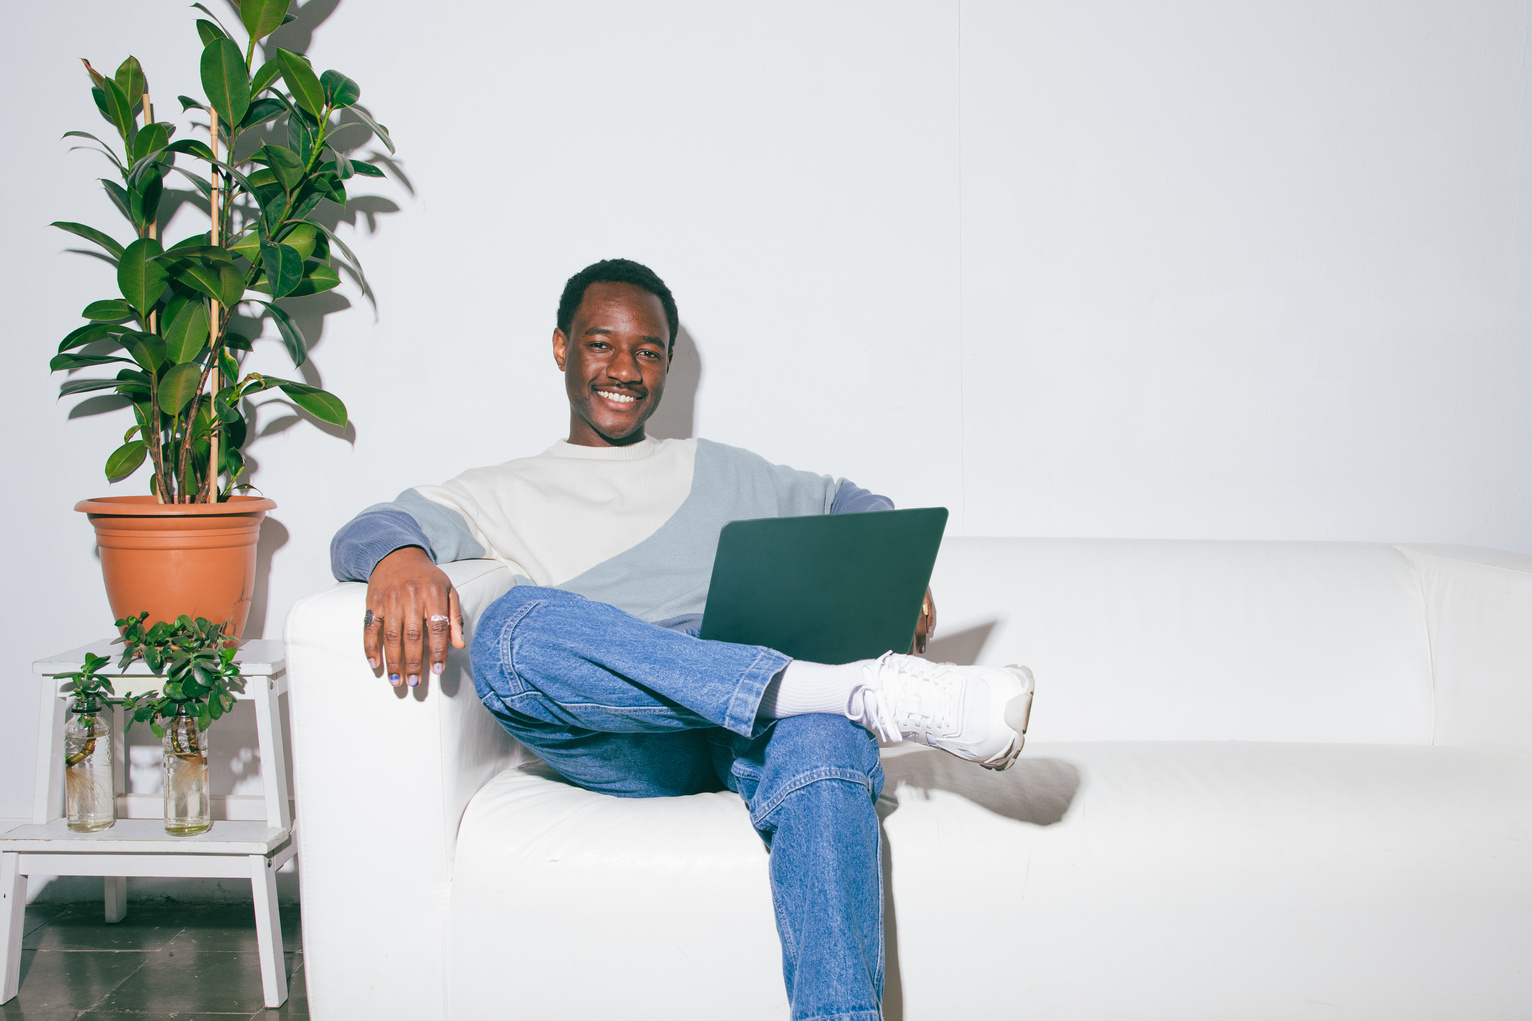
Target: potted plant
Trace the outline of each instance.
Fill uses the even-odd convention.
[[[109,390],[127,400],[134,417],[121,445],[106,459],[105,474],[114,483],[150,463],[149,495],[98,498],[77,504],[95,525],[110,605],[119,618],[148,606],[151,620],[168,622],[185,613],[227,623],[229,635],[240,635],[251,600],[259,522],[274,501],[243,495],[250,396],[273,387],[320,422],[344,428],[347,410],[337,397],[307,383],[242,371],[241,364],[263,319],[271,318],[295,367],[307,360],[306,341],[298,325],[276,300],[321,292],[339,285],[338,265],[353,275],[366,295],[367,283],[353,254],[324,222],[325,203],[346,207],[348,180],[384,174],[376,165],[350,157],[335,135],[355,125],[393,152],[388,132],[358,105],[359,85],[338,71],[316,72],[305,55],[272,46],[269,60],[255,62],[257,45],[288,19],[289,0],[242,0],[239,27],[232,30],[199,3],[200,77],[206,99],[178,96],[181,111],[204,136],[177,138],[177,125],[157,118],[145,71],[132,55],[108,78],[85,62],[96,106],[111,128],[105,139],[76,130],[65,135],[87,140],[114,164],[115,178],[101,181],[132,231],[127,241],[82,223],[58,221],[54,225],[96,245],[116,270],[117,294],[87,304],[84,324],[64,337],[50,367],[72,373],[59,389],[62,396]],[[194,204],[206,204],[208,229],[165,243],[160,212],[169,185],[189,182]],[[113,378],[79,378],[74,372],[120,365]]]
[[[116,620],[124,649],[118,669],[126,668],[134,659],[142,659],[155,674],[164,673],[166,680],[160,688],[124,696],[125,732],[136,722],[147,722],[162,742],[164,770],[164,825],[168,834],[180,836],[206,832],[212,825],[207,756],[209,726],[234,706],[233,693],[244,691],[244,682],[235,663],[236,643],[226,632],[226,625],[183,615],[173,622],[160,621],[146,627],[149,612],[143,611],[138,616]]]

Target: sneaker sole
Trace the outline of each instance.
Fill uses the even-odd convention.
[[[1008,701],[1003,714],[1004,723],[1017,735],[1012,744],[1001,758],[979,762],[982,767],[997,771],[1003,771],[1014,765],[1024,745],[1035,685],[1031,671],[1026,667],[1013,664],[1004,668],[1014,672],[1023,683],[1024,691]]]

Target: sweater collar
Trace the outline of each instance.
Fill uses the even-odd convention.
[[[559,440],[544,452],[542,456],[561,458],[609,461],[620,461],[637,460],[649,457],[659,448],[661,442],[649,437],[631,445],[616,447],[596,447],[571,444],[565,440]]]

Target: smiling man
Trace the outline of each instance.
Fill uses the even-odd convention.
[[[369,583],[362,643],[370,662],[397,687],[444,669],[448,644],[465,645],[457,596],[438,562],[489,557],[509,566],[518,583],[477,621],[471,657],[477,694],[506,729],[573,784],[621,797],[675,796],[728,788],[745,799],[754,827],[768,847],[786,984],[795,1021],[876,1021],[884,978],[879,833],[873,806],[883,784],[877,740],[915,739],[992,769],[1008,768],[1021,750],[1033,689],[1025,668],[953,667],[891,652],[875,660],[833,665],[795,661],[771,649],[697,639],[719,533],[727,522],[747,518],[885,510],[893,504],[847,481],[776,466],[747,451],[703,440],[653,440],[643,430],[661,401],[679,322],[672,293],[650,269],[628,260],[607,260],[571,277],[560,300],[552,346],[570,404],[569,436],[538,455],[466,472],[442,486],[420,486],[360,514],[334,537],[331,562],[337,578]],[[921,648],[935,621],[929,597],[916,631]]]

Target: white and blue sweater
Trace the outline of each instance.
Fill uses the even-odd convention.
[[[726,523],[740,519],[887,510],[893,503],[843,480],[773,465],[749,451],[708,441],[647,439],[626,447],[586,447],[560,441],[541,454],[467,472],[441,486],[423,486],[405,491],[393,502],[369,507],[340,530],[331,543],[332,570],[338,580],[366,580],[379,560],[400,547],[419,546],[437,563],[476,558],[492,558],[509,566],[518,583],[565,589],[618,607],[645,620],[676,628],[695,627],[705,605],[719,533]]]

